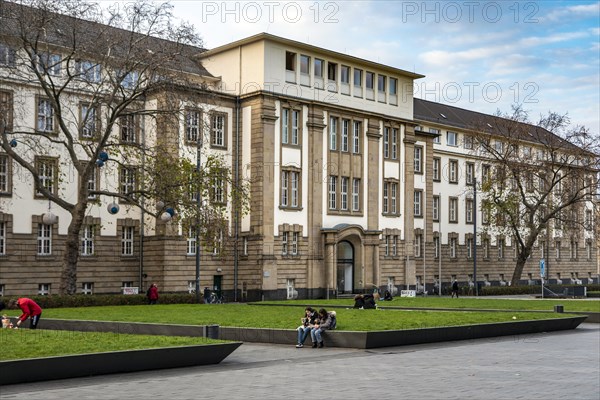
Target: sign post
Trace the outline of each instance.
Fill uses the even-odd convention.
[[[540,268],[541,283],[542,289],[542,300],[544,297],[544,285],[545,267],[545,261],[542,257],[542,259],[540,259],[540,264],[539,262]]]

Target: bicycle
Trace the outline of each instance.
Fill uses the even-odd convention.
[[[219,296],[218,297],[216,293],[212,292],[209,297],[208,302],[210,304],[224,304],[225,302],[225,296],[223,295]]]

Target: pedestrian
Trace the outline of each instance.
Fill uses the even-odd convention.
[[[152,305],[156,304],[159,297],[158,290],[158,288],[156,284],[152,283],[147,292],[148,301],[150,305]]]
[[[20,327],[21,323],[30,317],[30,329],[36,329],[38,324],[41,317],[42,311],[41,307],[34,301],[28,298],[19,298],[10,300],[8,308],[11,309],[21,308],[22,314],[18,319],[16,325],[17,328]]]
[[[318,314],[316,310],[312,309],[312,307],[305,307],[305,314],[303,318],[301,318],[302,325],[297,328],[298,336],[296,348],[302,348],[304,342],[310,333],[313,328],[314,328],[318,318]]]
[[[455,279],[452,284],[452,292],[451,296],[453,299],[455,295],[457,299],[459,296],[459,288],[457,280]]]

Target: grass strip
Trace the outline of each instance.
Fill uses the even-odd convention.
[[[94,353],[116,351],[157,348],[224,343],[224,341],[214,340],[201,337],[188,337],[137,335],[101,332],[85,332],[58,330],[0,329],[0,361],[19,359]]]

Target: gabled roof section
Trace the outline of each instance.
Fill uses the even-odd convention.
[[[388,71],[398,75],[416,79],[423,78],[424,75],[419,74],[396,68],[345,54],[315,46],[266,33],[262,33],[229,43],[201,53],[196,56],[201,59],[233,49],[242,46],[260,41],[269,41],[289,46],[295,48],[304,49],[313,53],[321,54],[325,57],[334,57],[342,60],[346,60],[350,63],[370,66],[375,69]]]

